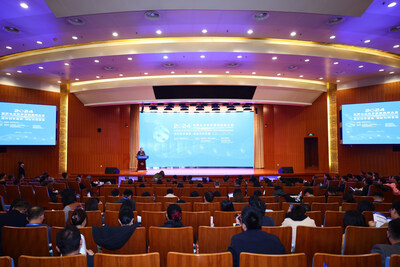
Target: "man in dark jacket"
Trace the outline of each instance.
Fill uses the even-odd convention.
[[[3,227],[3,226],[24,227],[28,223],[26,214],[29,208],[29,204],[26,200],[22,199],[15,199],[12,203],[10,207],[10,211],[6,213],[0,214],[0,241],[1,239],[1,231]],[[2,247],[0,242],[0,255],[3,255]]]
[[[373,247],[371,251],[371,253],[377,253],[381,254],[382,258],[382,267],[385,267],[385,264],[387,260],[389,260],[390,256],[394,254],[400,254],[400,217],[389,222],[388,230],[387,232],[387,236],[391,245],[385,244],[378,244]]]
[[[130,189],[125,189],[123,193],[123,197],[115,202],[116,203],[124,203],[125,201],[129,201],[131,204],[133,212],[134,210],[135,212],[135,208],[136,204],[134,200],[132,199],[133,193],[134,192]]]

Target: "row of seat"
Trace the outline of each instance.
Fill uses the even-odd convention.
[[[213,267],[232,267],[232,258],[230,253],[223,253],[196,255],[173,252],[169,252],[167,259],[167,267],[202,267],[206,266]],[[286,255],[266,255],[247,253],[242,253],[240,257],[240,267],[262,267],[266,266],[281,267],[291,266],[292,267],[306,267],[305,256],[301,253]],[[160,267],[160,259],[158,253],[153,253],[133,255],[110,255],[99,253],[94,256],[94,267],[103,267],[116,266],[123,267],[140,266],[147,267]],[[379,254],[371,254],[347,256],[323,253],[315,253],[313,267],[323,267],[327,266],[331,267],[352,266],[375,267],[381,266]],[[55,257],[43,257],[21,256],[19,262],[19,267],[42,267],[65,266],[73,266],[86,267],[87,264],[85,255],[75,255],[77,256]],[[390,267],[395,267],[400,266],[400,255],[392,255],[390,261]],[[0,267],[11,267],[11,259],[8,257],[0,257]]]
[[[189,253],[193,253],[193,227],[171,228],[150,227],[148,228],[142,227],[137,228],[129,240],[122,248],[112,251],[103,249],[102,252],[113,254],[134,254],[152,252],[159,252],[164,263],[167,253],[171,251]],[[49,256],[48,239],[48,231],[46,227],[9,227],[5,226],[2,231],[2,241],[4,254],[17,259],[20,255],[43,256]],[[342,227],[318,227],[298,226],[296,234],[296,242],[295,253],[306,253],[308,263],[311,263],[313,255],[318,252],[325,253],[342,254]],[[386,233],[388,228],[374,228],[350,226],[346,228],[343,255],[366,254],[370,252],[374,244],[387,244]],[[226,251],[233,235],[241,232],[240,227],[212,227],[200,226],[197,241],[198,253],[216,253]],[[262,227],[263,231],[276,235],[284,245],[290,254],[292,235],[291,226],[286,227]],[[87,248],[97,252],[97,246],[93,239],[91,227],[80,228],[81,233],[85,236]],[[56,244],[55,236],[64,227],[51,227],[52,244]],[[58,253],[53,249],[54,255]],[[146,235],[148,231],[148,243]]]

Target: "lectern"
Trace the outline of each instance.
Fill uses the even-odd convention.
[[[145,171],[147,170],[146,165],[146,160],[150,157],[148,156],[137,156],[138,162],[138,166],[137,171]]]

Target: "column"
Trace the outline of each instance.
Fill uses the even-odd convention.
[[[60,108],[59,117],[60,115],[59,124],[59,173],[67,172],[67,158],[68,126],[68,101],[70,89],[70,83],[60,84]]]
[[[338,158],[338,131],[337,108],[336,94],[337,90],[337,84],[331,83],[327,83],[327,97],[328,119],[328,139],[329,161],[329,173],[339,173]]]

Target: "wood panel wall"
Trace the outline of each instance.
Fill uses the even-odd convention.
[[[302,172],[306,171],[304,161],[304,140],[308,135],[308,133],[313,133],[318,139],[319,168],[312,171],[325,172],[329,170],[328,162],[327,105],[326,94],[324,93],[310,106],[301,107],[297,106],[275,105],[264,105],[264,126],[266,123],[268,127],[264,127],[264,163],[265,169],[276,170],[282,167],[290,166],[294,168],[294,172]]]
[[[361,170],[366,171],[375,171],[382,175],[399,175],[400,169],[400,152],[393,152],[393,145],[343,145],[339,144],[339,166],[340,174],[346,174],[348,173],[359,174]],[[373,102],[396,101],[400,101],[400,82],[370,86],[352,89],[343,90],[337,91],[337,102],[338,108],[339,110],[342,104],[364,103]]]
[[[40,175],[45,171],[54,176],[58,175],[58,143],[54,146],[6,146],[7,153],[0,153],[0,172],[17,175],[19,161],[23,161],[25,163],[26,177],[32,177]],[[52,105],[56,105],[59,111],[59,94],[57,93],[24,88],[4,85],[0,85],[0,102],[9,102],[35,104]]]
[[[104,173],[106,167],[115,167],[125,170],[129,169],[129,151],[130,125],[130,105],[122,105],[98,107],[85,107],[75,95],[70,94],[69,100],[68,137],[68,173]],[[101,128],[101,132],[97,131]]]

